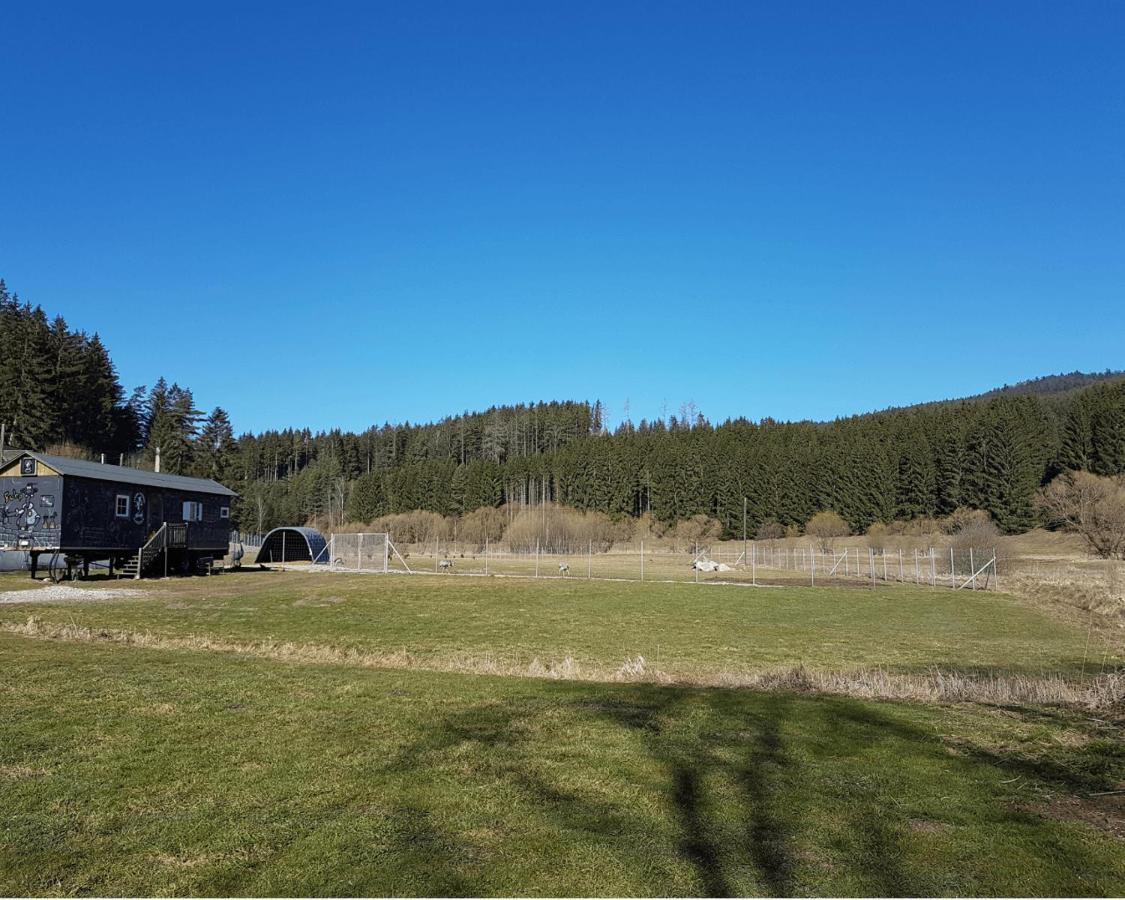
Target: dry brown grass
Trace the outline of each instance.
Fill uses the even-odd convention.
[[[1118,625],[1125,624],[1125,564],[1112,561],[1085,561],[1050,565],[1030,564],[1022,566],[1014,573],[1004,577],[1002,584],[1005,591],[1021,596],[1070,606],[1102,617]]]
[[[43,777],[50,774],[49,770],[43,768],[39,768],[22,765],[0,765],[0,780],[19,780]]]
[[[99,642],[132,647],[163,650],[232,653],[294,664],[338,665],[382,669],[403,669],[465,674],[602,682],[638,682],[767,691],[832,694],[867,699],[909,700],[932,703],[1039,704],[1076,706],[1091,709],[1119,709],[1125,706],[1125,673],[1105,673],[1079,680],[1048,674],[1034,676],[998,672],[984,675],[956,673],[933,668],[919,673],[893,673],[876,667],[838,672],[813,670],[800,666],[753,672],[710,672],[672,675],[649,665],[642,656],[628,658],[615,669],[583,665],[569,655],[558,661],[524,661],[466,654],[419,655],[407,651],[373,652],[322,644],[270,641],[238,642],[202,636],[173,637],[144,632],[49,623],[32,616],[24,623],[4,623],[1,630],[31,638],[71,642]]]

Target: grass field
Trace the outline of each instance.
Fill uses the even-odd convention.
[[[1112,705],[890,701],[815,690],[782,679],[770,690],[713,686],[800,667],[815,676],[869,670],[897,678],[1035,679],[1056,678],[1080,687],[1123,665],[1118,646],[1066,619],[1000,594],[946,592],[890,585],[876,591],[250,573],[142,584],[144,593],[116,599],[0,605],[0,892],[7,894],[1024,894],[1113,895],[1125,892],[1125,810],[1125,761],[1121,709]],[[28,581],[0,576],[0,591],[19,589]]]

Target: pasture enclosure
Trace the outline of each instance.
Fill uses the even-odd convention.
[[[333,570],[375,573],[443,574],[467,576],[503,576],[602,579],[630,581],[743,584],[784,586],[809,585],[869,586],[891,582],[941,588],[986,590],[998,587],[996,549],[973,548],[939,550],[932,548],[910,550],[846,546],[837,548],[772,546],[756,542],[723,545],[680,551],[657,545],[598,552],[591,541],[584,553],[549,552],[537,546],[533,551],[514,550],[504,545],[476,547],[453,543],[399,550],[387,535],[382,533],[332,534],[325,558]]]

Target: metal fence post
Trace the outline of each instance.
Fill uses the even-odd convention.
[[[640,579],[643,583],[644,579],[644,543],[642,539],[640,542]]]

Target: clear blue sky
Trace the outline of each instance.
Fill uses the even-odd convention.
[[[356,428],[534,399],[602,399],[616,421],[627,399],[635,420],[692,400],[712,420],[734,415],[818,418],[976,391],[1045,373],[1125,366],[1125,3],[674,3],[555,3],[6,3],[0,10],[0,275],[24,297],[105,338],[127,387],[164,376],[192,387],[201,406],[225,405],[239,430],[291,425]]]

